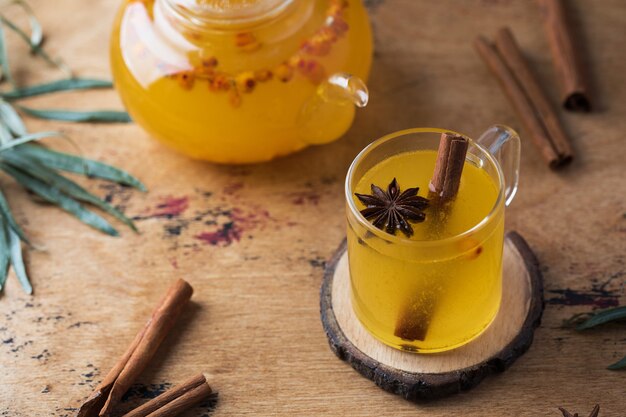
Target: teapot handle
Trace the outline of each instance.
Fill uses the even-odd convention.
[[[357,107],[361,108],[367,105],[369,98],[369,92],[367,87],[363,80],[356,76],[346,73],[335,73],[319,86],[318,93],[328,101],[340,101],[353,104]]]
[[[517,191],[519,179],[520,157],[520,138],[516,131],[507,126],[501,125],[494,125],[487,129],[480,137],[477,141],[477,143],[487,149],[494,157],[498,162],[504,175],[505,205],[508,207],[514,198]]]
[[[298,116],[298,125],[303,127],[307,133],[305,140],[307,144],[322,144],[330,142],[338,138],[345,132],[346,126],[350,125],[354,112],[353,107],[364,107],[368,104],[369,94],[366,84],[359,77],[346,73],[335,73],[325,80],[318,86],[315,94],[302,108]],[[329,130],[330,125],[338,127],[334,130]],[[341,123],[342,118],[350,118]],[[346,111],[346,107],[351,107],[350,111]]]

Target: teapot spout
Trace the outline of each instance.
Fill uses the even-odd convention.
[[[332,142],[344,134],[350,126],[354,117],[355,107],[361,108],[367,105],[369,98],[369,93],[366,85],[359,77],[345,73],[337,73],[332,75],[318,86],[316,93],[301,109],[298,118],[298,124],[303,130],[303,141],[308,144],[322,144]]]

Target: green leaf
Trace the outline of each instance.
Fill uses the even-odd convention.
[[[46,183],[50,186],[75,199],[89,203],[112,215],[135,231],[137,230],[133,222],[121,212],[106,202],[91,193],[76,183],[57,173],[52,169],[39,164],[36,159],[21,155],[18,149],[3,154],[3,159],[9,164]]]
[[[13,136],[9,129],[8,128],[5,123],[0,122],[0,145],[3,145],[8,143],[13,140]]]
[[[0,117],[5,123],[9,129],[14,135],[19,136],[23,136],[27,134],[27,130],[20,116],[10,104],[2,100],[0,103]]]
[[[0,153],[24,144],[30,142],[36,141],[48,137],[65,137],[63,133],[54,131],[50,131],[46,132],[42,132],[24,135],[17,138],[6,144],[0,145]]]
[[[72,155],[51,150],[42,146],[31,144],[27,144],[20,147],[20,152],[36,158],[39,162],[47,167],[80,174],[90,177],[98,178],[130,186],[134,187],[142,191],[146,191],[146,187],[136,178],[130,174],[122,170],[107,164],[101,162]]]
[[[0,213],[8,226],[13,229],[24,242],[30,245],[29,241],[20,227],[15,220],[13,216],[9,204],[1,190],[0,192]]]
[[[10,260],[10,252],[6,229],[7,229],[6,223],[3,217],[0,217],[0,293],[3,289],[8,273],[8,268]]]
[[[33,45],[31,42],[31,37],[11,21],[7,19],[3,16],[0,16],[0,22],[13,31],[31,47],[31,52],[39,56],[51,65],[56,67],[65,73],[68,77],[72,77],[72,71],[59,59],[54,59],[47,54],[41,45]]]
[[[11,262],[14,271],[24,291],[28,294],[32,294],[32,287],[28,278],[22,256],[22,252],[21,243],[19,237],[11,228],[7,228]]]
[[[27,114],[41,119],[63,121],[79,122],[122,123],[127,123],[132,122],[132,120],[126,111],[103,110],[81,111],[46,109],[35,109],[22,106],[18,107]]]
[[[18,88],[1,94],[3,98],[10,100],[14,100],[51,93],[65,91],[91,89],[102,88],[111,88],[113,84],[107,80],[80,78],[69,78],[22,88]]]
[[[41,26],[38,20],[34,14],[32,10],[26,1],[20,0],[6,0],[0,3],[0,7],[4,7],[12,4],[16,4],[20,6],[26,13],[28,17],[31,30],[30,41],[31,47],[36,47],[40,45],[43,41],[43,31]]]
[[[24,10],[28,16],[31,29],[30,42],[32,48],[38,47],[42,44],[43,40],[43,31],[41,25],[35,15],[33,11],[30,7],[27,2],[20,0],[14,0],[13,3],[20,5]]]
[[[616,370],[626,368],[626,355],[625,357],[618,361],[608,366],[607,369],[612,370]]]
[[[5,163],[2,163],[2,169],[24,187],[30,190],[44,199],[59,206],[61,208],[72,214],[83,222],[111,236],[119,236],[118,232],[104,219],[98,215],[86,209],[79,203],[63,194],[57,189],[48,187],[49,185],[20,171]]]
[[[588,329],[612,321],[622,319],[626,319],[626,306],[617,307],[609,309],[594,313],[589,319],[580,324],[575,328],[578,330],[583,330]]]
[[[9,65],[7,48],[4,27],[0,19],[0,65],[2,69],[2,74],[5,79],[11,84],[15,86],[10,67]]]

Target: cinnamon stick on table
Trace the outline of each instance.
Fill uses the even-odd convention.
[[[565,11],[564,2],[560,0],[538,0],[541,16],[549,43],[556,72],[561,88],[563,105],[567,110],[590,112],[591,106],[588,84],[584,76],[579,54],[575,44]]]
[[[496,48],[480,36],[474,43],[475,48],[493,74],[497,79],[529,133],[531,138],[550,168],[557,169],[570,163],[573,158],[573,151],[562,126],[559,121],[557,116],[523,56],[509,28],[502,28],[496,36]]]
[[[429,185],[430,195],[433,206],[438,212],[444,212],[449,209],[449,205],[455,198],[458,191],[469,144],[468,139],[453,133],[442,133],[440,140],[434,173]],[[401,307],[396,323],[394,335],[404,340],[411,341],[423,341],[426,337],[436,305],[436,295],[423,288],[420,292],[407,300],[406,304]],[[445,221],[445,215],[435,221]]]
[[[544,127],[548,137],[560,160],[560,164],[570,163],[573,157],[573,152],[569,140],[561,123],[555,111],[549,101],[545,93],[537,81],[521,51],[510,29],[508,28],[501,28],[496,35],[496,48],[509,68],[517,79],[530,100],[538,116]]]
[[[145,368],[161,343],[173,325],[193,293],[193,289],[186,281],[179,279],[169,289],[167,293],[154,310],[151,317],[135,338],[127,350],[114,367],[109,372],[101,383],[81,406],[77,413],[77,417],[109,416],[115,406],[136,378]]]
[[[124,415],[123,417],[171,417],[177,415],[190,408],[198,404],[207,397],[212,391],[203,374],[199,374],[182,383]]]

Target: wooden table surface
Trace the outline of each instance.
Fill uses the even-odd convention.
[[[503,24],[510,25],[554,101],[557,93],[548,47],[534,2],[506,0],[369,1],[376,36],[376,56],[370,81],[371,104],[359,113],[352,130],[340,141],[259,166],[226,167],[191,161],[155,143],[136,125],[83,125],[29,120],[31,131],[63,128],[88,155],[125,168],[143,180],[151,190],[146,194],[99,182],[89,182],[89,188],[137,219],[140,235],[123,229],[123,238],[110,238],[91,230],[58,209],[41,206],[4,176],[0,180],[10,194],[17,219],[44,251],[27,250],[27,262],[36,294],[25,297],[12,275],[0,303],[0,416],[69,416],[120,356],[174,277],[185,277],[195,288],[193,303],[130,394],[126,407],[204,370],[219,395],[214,411],[200,409],[187,415],[221,416],[345,416],[559,416],[558,405],[586,416],[597,402],[602,406],[600,416],[626,416],[626,373],[608,371],[604,367],[626,354],[626,327],[614,325],[580,334],[562,327],[562,321],[576,313],[623,303],[626,272],[626,204],[625,200],[626,64],[626,6],[622,0],[568,1],[593,79],[593,114],[562,114],[578,156],[574,164],[559,174],[548,171],[498,86],[471,47],[471,40],[480,33],[491,35]],[[472,391],[433,403],[414,405],[379,389],[331,354],[319,318],[319,291],[324,265],[344,237],[343,182],[348,165],[361,148],[383,134],[408,127],[433,126],[453,128],[475,137],[492,123],[505,123],[519,129],[523,141],[520,191],[507,216],[508,227],[524,235],[537,254],[544,272],[546,310],[532,348],[505,373],[488,379]],[[48,32],[48,50],[62,56],[80,75],[108,77],[108,36],[117,1],[33,0],[32,4]],[[39,107],[119,107],[115,92],[70,93],[29,100]],[[12,62],[20,82],[33,83],[59,74],[42,74],[43,62],[29,60],[24,48],[12,48]],[[74,151],[65,141],[54,141],[56,148]]]

